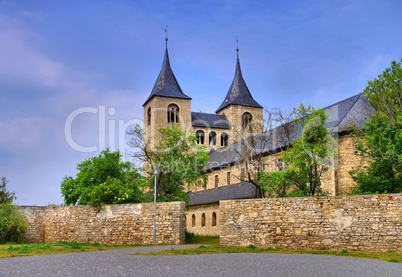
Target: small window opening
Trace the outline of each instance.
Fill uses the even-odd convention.
[[[209,145],[212,146],[216,145],[216,138],[217,134],[214,132],[210,132],[209,135]]]
[[[147,122],[149,126],[150,124],[151,126],[151,107],[149,107],[147,112],[148,118]]]
[[[227,133],[222,133],[221,136],[221,146],[227,146],[228,144],[228,140],[229,138]]]
[[[245,112],[242,117],[242,123],[243,129],[246,129],[250,127],[250,124],[252,120],[252,116],[249,112]]]
[[[285,165],[284,161],[280,160],[279,159],[277,163],[278,169],[279,171],[283,171],[285,169]]]
[[[198,145],[203,145],[204,143],[205,133],[202,131],[200,130],[196,132],[196,135],[197,141],[196,141]]]
[[[173,104],[172,104],[168,106],[167,115],[167,119],[168,123],[172,123],[175,122],[175,123],[179,122],[179,109],[177,105]]]
[[[192,214],[192,222],[191,226],[194,227],[195,227],[196,219],[196,218],[195,214]]]
[[[216,214],[214,211],[212,214],[212,226],[216,226],[217,225],[217,221]]]

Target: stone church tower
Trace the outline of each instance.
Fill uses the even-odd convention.
[[[263,107],[254,100],[243,78],[240,66],[239,55],[237,48],[237,59],[234,79],[224,100],[217,110],[215,114],[211,114],[199,112],[191,112],[191,98],[184,94],[171,68],[169,58],[166,37],[166,48],[162,68],[151,93],[143,105],[144,109],[144,141],[152,148],[158,144],[159,136],[159,130],[166,127],[171,123],[178,123],[181,129],[188,134],[195,134],[198,145],[205,145],[210,150],[228,146],[250,134],[250,132],[245,132],[245,130],[255,133],[262,133]]]
[[[232,127],[232,138],[228,144],[238,141],[244,137],[246,129],[255,133],[261,133],[263,130],[263,107],[254,100],[243,78],[240,65],[239,54],[239,50],[237,47],[237,59],[234,79],[224,100],[216,111],[217,114],[225,115]]]
[[[187,130],[190,125],[191,128],[191,98],[185,94],[183,92],[171,68],[169,58],[167,44],[168,40],[166,37],[166,48],[162,68],[157,79],[150,95],[143,105],[144,109],[144,141],[150,144],[151,148],[158,144],[159,129],[167,127],[169,123],[179,123],[182,130]]]

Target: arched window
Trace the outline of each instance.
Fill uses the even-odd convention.
[[[175,123],[179,122],[179,110],[178,106],[174,104],[170,104],[168,107],[167,112],[167,119],[168,123],[177,122]]]
[[[277,162],[278,169],[279,171],[283,171],[285,168],[285,162],[283,160],[279,159]]]
[[[205,224],[206,220],[205,213],[202,213],[201,226],[204,227],[205,227]]]
[[[228,145],[228,141],[229,137],[227,133],[222,133],[221,136],[221,146],[226,146]]]
[[[195,214],[192,214],[192,222],[191,226],[194,227],[195,227],[196,219],[196,218]]]
[[[148,125],[151,125],[151,107],[149,107],[147,112],[148,120],[147,121]]]
[[[217,134],[214,132],[210,132],[209,135],[209,145],[212,146],[216,145],[216,138]]]
[[[216,226],[217,224],[216,218],[216,214],[214,211],[212,214],[212,226]]]
[[[242,123],[243,129],[249,128],[250,126],[250,124],[252,120],[252,116],[249,112],[245,112],[242,116]]]
[[[196,132],[196,135],[197,141],[196,141],[198,145],[203,145],[204,143],[205,133],[202,131],[200,130]]]

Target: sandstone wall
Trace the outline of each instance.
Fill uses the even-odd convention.
[[[29,206],[23,206],[22,205],[21,210],[25,215],[28,221],[29,227],[25,237],[28,242],[43,242],[45,239],[45,225],[46,211],[47,207]]]
[[[340,196],[320,198],[282,198],[220,201],[221,245],[240,245],[245,246],[251,244],[264,247],[274,247],[298,249],[328,249],[373,250],[385,251],[402,249],[402,195],[398,194],[391,195],[355,196]]]
[[[40,242],[74,241],[86,243],[125,244],[132,244],[136,243],[145,244],[152,244],[153,234],[153,203],[136,204],[107,205],[100,211],[93,207],[89,206],[33,207],[22,207],[29,221],[29,229],[26,240]],[[174,244],[179,244],[184,243],[185,237],[185,202],[157,203],[157,243]]]
[[[220,236],[220,227],[219,223],[220,219],[219,209],[219,205],[216,203],[212,204],[197,206],[188,207],[186,215],[186,231],[199,235]]]

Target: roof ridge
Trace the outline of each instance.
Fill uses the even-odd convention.
[[[359,100],[362,95],[362,93],[360,93],[358,94],[338,102],[328,107],[323,109],[323,110],[331,108],[333,106],[338,105],[343,102],[345,102],[356,97],[356,98],[353,103],[347,111],[347,112],[344,113],[343,117],[339,120],[338,121],[337,125],[333,126],[331,130],[331,132],[336,128],[338,128],[341,123],[346,117],[356,104],[358,100]]]

